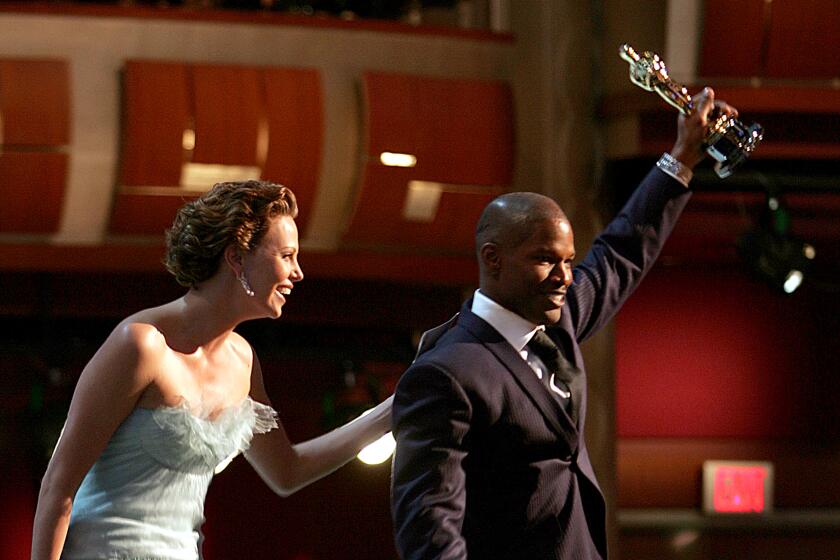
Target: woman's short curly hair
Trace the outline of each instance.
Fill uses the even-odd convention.
[[[260,243],[272,219],[278,216],[296,217],[298,210],[294,194],[285,186],[265,181],[251,180],[239,182],[219,182],[203,196],[182,206],[178,211],[172,226],[166,232],[167,249],[164,264],[180,285],[194,288],[215,274],[219,268],[225,248],[232,243],[245,252],[250,252]]]

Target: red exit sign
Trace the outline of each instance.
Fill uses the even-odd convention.
[[[706,513],[766,513],[772,510],[773,465],[768,462],[711,461],[705,461],[703,465],[703,508]]]

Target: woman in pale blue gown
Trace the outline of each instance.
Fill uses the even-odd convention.
[[[391,398],[378,405],[372,412],[316,439],[292,445],[267,398],[259,362],[250,345],[233,329],[244,320],[279,316],[296,283],[304,278],[298,260],[297,204],[290,189],[266,182],[219,183],[207,194],[181,208],[167,236],[166,268],[189,290],[183,297],[161,306],[141,311],[120,322],[82,372],[70,406],[67,422],[42,482],[35,519],[32,560],[131,559],[195,560],[201,556],[204,497],[214,472],[241,451],[272,491],[284,497],[347,463],[362,447],[389,431]]]

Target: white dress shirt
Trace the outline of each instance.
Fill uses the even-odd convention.
[[[483,294],[480,290],[475,290],[471,311],[496,329],[527,363],[540,380],[549,373],[548,369],[539,357],[528,348],[527,344],[537,331],[545,329],[544,325],[537,325],[510,311]],[[569,398],[569,393],[562,390],[551,380],[550,388],[565,398]]]

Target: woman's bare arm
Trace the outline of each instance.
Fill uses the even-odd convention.
[[[319,437],[296,444],[290,442],[281,423],[278,430],[255,436],[245,456],[264,481],[279,495],[286,496],[334,471],[348,462],[366,445],[374,441],[390,430],[390,417],[393,397],[389,397],[374,408],[371,412]],[[261,369],[255,355],[252,373],[251,395],[255,400],[268,404],[269,400],[264,388]]]
[[[101,453],[115,430],[136,405],[138,398],[151,381],[154,371],[149,362],[150,351],[159,343],[157,330],[148,325],[124,322],[115,329],[83,370],[73,396],[67,420],[41,484],[34,524],[31,560],[59,560],[67,532],[74,496],[85,475]]]

